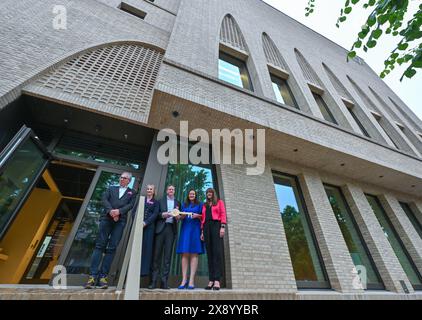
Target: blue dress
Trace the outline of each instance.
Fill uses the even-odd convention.
[[[201,228],[201,219],[193,219],[188,216],[186,216],[182,223],[176,252],[179,254],[187,253],[194,254],[202,254],[205,252],[204,247],[204,243],[200,240]],[[192,203],[187,206],[184,204],[182,204],[181,212],[192,212],[198,214],[202,214],[202,204],[192,204]]]

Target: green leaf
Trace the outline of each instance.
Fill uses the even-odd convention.
[[[381,29],[377,29],[373,31],[372,34],[371,34],[374,39],[378,39],[382,34],[382,30]]]
[[[399,50],[403,50],[402,51],[407,49],[409,45],[408,43],[401,43],[403,44],[399,44],[398,47]]]
[[[355,51],[351,51],[348,53],[348,57],[351,59],[355,58],[357,54]]]
[[[350,14],[352,10],[352,7],[347,7],[344,9],[344,13],[346,14]]]
[[[371,40],[367,42],[366,46],[369,48],[374,48],[376,46],[377,42],[375,40]]]
[[[412,68],[407,69],[404,73],[404,77],[405,75],[407,78],[411,78],[416,74],[416,70]]]

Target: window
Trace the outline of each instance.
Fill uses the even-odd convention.
[[[141,19],[145,19],[146,15],[146,13],[124,2],[122,2],[119,7],[119,9],[130,14],[135,16]]]
[[[219,59],[219,79],[227,82],[239,87],[247,89],[253,91],[253,90],[249,75],[245,62],[239,59],[233,57],[222,52],[220,52]]]
[[[337,123],[331,112],[323,99],[320,94],[313,92],[312,93],[317,104],[325,120],[326,120],[332,123],[337,124]]]
[[[292,92],[286,80],[275,76],[271,75],[272,84],[274,92],[276,96],[276,100],[280,103],[291,106],[297,108],[298,108]]]
[[[292,261],[295,276],[298,288],[329,288],[329,284],[311,226],[300,189],[296,178],[291,176],[276,174],[274,178],[276,195],[279,205],[281,217],[283,222],[290,254]]]
[[[184,203],[191,188],[197,191],[197,197],[200,202],[204,202],[206,197],[205,193],[208,187],[216,189],[218,195],[218,191],[217,180],[213,168],[209,165],[174,164],[169,164],[168,169],[165,186],[171,184],[175,186],[175,198]],[[170,276],[179,281],[180,275],[182,274],[181,265],[181,255],[176,253],[177,244],[175,245],[172,257],[170,271]],[[206,254],[203,254],[198,257],[197,281],[208,281],[208,262]],[[181,224],[179,224],[179,235],[180,233]]]
[[[358,228],[355,220],[340,188],[328,185],[324,185],[328,198],[334,212],[337,221],[340,228],[353,262],[356,267],[362,265],[366,268],[367,281],[362,280],[365,289],[384,289],[382,282],[367,248],[363,238]]]
[[[373,112],[371,112],[371,113],[376,120],[377,121],[384,132],[393,145],[398,149],[400,149],[393,139],[392,138],[388,133],[388,132],[384,127],[383,123],[382,122],[382,117],[379,115]]]
[[[422,290],[422,279],[415,265],[411,259],[409,254],[403,244],[382,206],[379,200],[376,196],[366,195],[366,197],[374,212],[379,222],[384,233],[392,247],[402,267],[414,289],[418,290]]]
[[[417,218],[415,214],[411,209],[408,203],[400,202],[400,204],[402,208],[406,214],[412,224],[421,238],[422,240],[422,225],[420,221]]]
[[[370,136],[361,122],[357,116],[354,111],[355,106],[343,101],[347,109],[351,115],[355,122],[358,126],[362,134],[370,138]]]

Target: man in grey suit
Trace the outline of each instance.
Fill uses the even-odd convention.
[[[132,178],[132,174],[128,172],[123,172],[120,177],[118,186],[111,186],[105,191],[102,198],[103,210],[100,219],[99,230],[94,251],[92,257],[90,272],[90,276],[85,286],[86,289],[94,288],[99,280],[99,288],[105,289],[109,286],[107,277],[115,254],[116,249],[122,237],[126,224],[128,212],[133,208],[136,199],[135,192],[128,186]],[[103,255],[105,253],[100,271],[100,266]]]
[[[177,235],[177,224],[179,217],[173,217],[171,213],[172,210],[181,208],[180,202],[175,199],[175,187],[171,184],[167,188],[166,196],[161,199],[159,203],[160,207],[160,214],[156,222],[155,237],[155,243],[153,264],[152,279],[149,289],[155,289],[156,287],[162,261],[162,257],[164,253],[164,269],[162,270],[161,285],[161,289],[169,289],[168,284],[168,279],[172,254],[173,245]]]

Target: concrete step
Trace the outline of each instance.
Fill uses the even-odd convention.
[[[291,293],[271,290],[237,290],[223,289],[219,291],[207,291],[203,289],[187,290],[182,290],[172,289],[168,290],[156,289],[154,290],[140,289],[140,300],[183,300],[187,301],[192,300],[422,300],[422,292],[411,294],[399,294],[383,291],[369,291],[362,294],[352,294],[340,293],[333,291],[322,291],[318,290],[300,291],[296,293]],[[124,296],[124,292],[116,292],[115,288],[110,288],[106,290],[98,289],[86,290],[80,287],[69,287],[66,289],[55,289],[49,286],[0,285],[0,300],[123,300]]]

